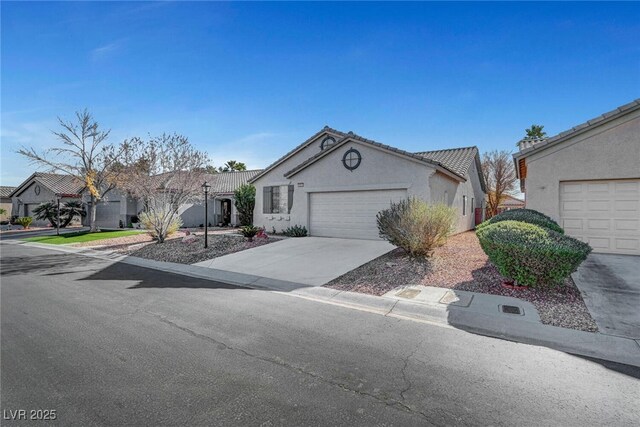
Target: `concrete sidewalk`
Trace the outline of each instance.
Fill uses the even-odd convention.
[[[390,293],[382,297],[307,285],[291,282],[191,265],[162,262],[84,248],[58,247],[43,244],[8,241],[1,244],[23,244],[58,251],[79,254],[202,279],[276,292],[283,295],[336,305],[383,315],[455,328],[479,334],[523,343],[543,346],[573,354],[640,367],[640,344],[637,340],[600,333],[593,333],[540,324],[535,308],[527,302],[514,298],[456,291],[453,297],[447,294],[447,289],[427,288],[423,297],[414,300]],[[529,317],[503,313],[497,307],[503,304],[520,306]],[[470,297],[477,302],[466,304]],[[394,293],[401,293],[404,289],[397,289]]]

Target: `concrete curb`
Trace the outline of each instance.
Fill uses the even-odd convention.
[[[543,346],[577,355],[640,367],[640,343],[631,339],[599,333],[592,333],[546,325],[514,317],[505,317],[498,315],[490,315],[451,305],[441,307],[436,305],[412,302],[404,299],[389,297],[382,297],[321,287],[313,287],[300,284],[245,274],[189,265],[157,261],[122,255],[113,252],[73,247],[54,247],[50,245],[18,241],[10,241],[2,244],[22,244],[35,247],[87,256],[202,279],[255,289],[268,290],[291,296],[360,310],[387,316],[435,324],[441,326],[459,329],[472,333],[528,344]]]

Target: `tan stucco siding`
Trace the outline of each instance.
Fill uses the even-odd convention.
[[[370,146],[354,142],[346,144],[295,175],[287,180],[283,175],[272,172],[256,181],[256,207],[254,211],[254,223],[270,231],[274,228],[278,231],[293,225],[303,225],[309,229],[308,217],[310,194],[314,192],[371,190],[380,189],[406,189],[409,197],[414,196],[427,200],[430,198],[429,177],[436,170],[422,163],[400,157]],[[263,187],[271,185],[290,185],[294,185],[293,204],[291,214],[263,214]],[[356,170],[350,171],[343,166],[342,157],[349,148],[356,148],[362,156],[362,162]],[[285,173],[302,161],[289,161],[279,169]],[[284,198],[286,194],[283,187],[280,197]]]
[[[482,207],[485,195],[482,190],[475,161],[469,169],[466,182],[458,182],[439,172],[430,177],[430,184],[432,195],[431,202],[435,203],[439,202],[443,202],[452,207],[456,210],[458,217],[455,232],[462,232],[475,228],[473,209],[476,207]],[[466,215],[463,215],[463,204],[464,196],[466,196]]]
[[[11,217],[13,208],[12,206],[11,199],[9,198],[2,198],[2,200],[0,203],[0,208],[5,210],[7,214],[0,214],[0,221],[4,221],[9,219]]]
[[[640,178],[640,111],[636,111],[549,148],[533,154],[526,158],[527,169],[526,186],[526,204],[528,208],[540,211],[559,221],[560,211],[560,181]]]

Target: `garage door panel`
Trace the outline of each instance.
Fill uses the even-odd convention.
[[[381,190],[377,191],[357,191],[310,193],[310,234],[314,236],[364,239],[379,240],[376,218],[378,212],[389,207],[390,203],[407,198],[406,190]]]
[[[566,233],[590,244],[596,252],[640,255],[640,179],[620,180],[573,182],[560,182],[561,223]]]

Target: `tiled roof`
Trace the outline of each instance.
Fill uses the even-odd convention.
[[[329,148],[322,151],[311,157],[284,174],[288,178],[317,160],[341,146],[343,142],[350,140],[354,140],[368,144],[409,157],[428,163],[434,164],[447,170],[465,181],[465,174],[460,174],[443,165],[438,162],[420,155],[403,150],[371,140],[364,138],[352,132],[348,132],[343,138]]]
[[[414,153],[417,155],[437,162],[459,175],[464,176],[468,173],[469,168],[479,151],[477,147],[473,146],[469,147],[446,149]]]
[[[5,198],[10,197],[10,195],[16,188],[17,187],[5,186],[0,186],[0,197]]]
[[[13,196],[26,186],[30,184],[33,180],[36,180],[51,190],[55,193],[76,194],[81,193],[85,187],[84,183],[71,175],[50,173],[37,172],[33,174],[18,187],[13,190],[10,196]]]
[[[76,194],[81,192],[85,186],[83,182],[74,177],[69,175],[48,173],[36,173],[38,180],[56,193],[61,193]]]
[[[240,186],[247,183],[251,179],[263,171],[262,168],[258,170],[239,171],[231,172],[226,172],[214,174],[207,174],[206,177],[207,183],[211,184],[211,193],[232,193]]]
[[[519,142],[533,142],[530,144],[524,144],[523,149],[519,152],[514,154],[514,159],[525,157],[532,152],[566,140],[578,134],[634,111],[640,110],[640,98],[631,102],[571,128],[552,137],[548,138],[532,140],[525,138]]]
[[[251,181],[255,180],[269,171],[306,146],[312,141],[325,132],[330,132],[343,137],[347,134],[332,128],[328,126],[324,126],[324,128],[317,132],[309,138],[284,155],[261,171],[252,178]]]

